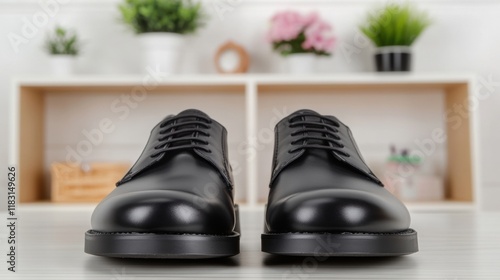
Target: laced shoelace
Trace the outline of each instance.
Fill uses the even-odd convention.
[[[341,141],[341,139],[338,135],[340,124],[327,118],[312,114],[303,114],[290,120],[289,125],[290,128],[301,127],[290,134],[296,138],[290,143],[295,146],[287,152],[292,153],[302,149],[321,149],[334,151],[343,155],[346,157],[351,157],[348,153],[343,150],[344,146]],[[306,120],[302,117],[309,117],[317,117],[319,120]]]
[[[206,147],[209,143],[207,140],[201,138],[201,136],[210,137],[210,133],[206,130],[210,129],[211,119],[205,117],[194,115],[184,115],[182,116],[177,116],[166,121],[160,125],[161,130],[159,132],[159,144],[154,147],[155,151],[151,156],[153,158],[158,156],[166,152],[178,150],[196,149],[200,149],[206,152],[211,153],[210,149]],[[181,122],[177,122],[180,120],[184,120]]]

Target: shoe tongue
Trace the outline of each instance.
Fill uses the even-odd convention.
[[[195,121],[199,120],[198,117],[209,118],[209,116],[203,112],[195,109],[189,109],[181,112],[176,116],[179,117],[183,117],[181,118],[176,120],[176,123],[179,124]],[[194,137],[197,132],[192,132],[186,131],[188,132],[180,133],[174,136],[175,138],[186,137]],[[175,129],[178,130],[183,130],[191,128],[195,128],[199,125],[195,124],[187,124],[185,125],[180,125]],[[176,146],[189,144],[191,143],[190,139],[185,141],[180,141],[173,143],[172,142],[172,146]]]
[[[305,114],[310,115],[316,115],[320,116],[320,114],[315,111],[308,109],[300,109],[302,110],[298,110],[291,114],[290,113],[290,118],[294,118]]]
[[[168,115],[164,118],[162,122],[168,121],[170,118],[175,117],[181,117],[186,116],[183,118],[181,118],[176,121],[178,123],[193,121],[197,120],[197,117],[201,117],[209,119],[211,118],[205,113],[199,110],[193,109],[188,109],[183,111],[182,111],[176,115]],[[195,125],[186,125],[186,127],[195,127]]]
[[[176,121],[178,125],[179,124],[186,122],[201,120],[197,117],[205,118],[209,118],[209,116],[203,112],[195,109],[188,109],[181,112],[176,116],[181,117],[183,117]],[[192,128],[196,128],[197,124],[188,124],[183,126],[179,126],[178,129]]]
[[[209,116],[205,113],[199,110],[193,109],[188,109],[179,113],[177,116],[198,116],[206,118],[209,118]]]

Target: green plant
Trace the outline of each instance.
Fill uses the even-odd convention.
[[[204,14],[200,3],[194,3],[190,0],[125,0],[125,2],[119,6],[122,16],[123,21],[130,26],[136,33],[157,32],[170,32],[182,34],[191,33],[197,30],[203,23]]]
[[[52,55],[78,55],[80,48],[80,44],[77,35],[74,31],[70,31],[63,28],[57,25],[52,34],[48,35],[45,45],[46,50]]]
[[[367,21],[365,25],[360,26],[360,30],[378,47],[389,46],[410,46],[418,37],[430,24],[430,20],[427,13],[417,10],[408,3],[404,4],[390,3],[373,13],[370,13],[367,17]]]

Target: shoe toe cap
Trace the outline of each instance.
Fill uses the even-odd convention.
[[[92,228],[97,231],[110,232],[151,232],[174,233],[213,234],[227,234],[231,232],[234,226],[234,212],[228,207],[217,201],[204,198],[190,193],[165,190],[130,192],[107,197],[95,209],[91,219]]]
[[[408,229],[410,222],[410,217],[407,209],[402,203],[385,190],[370,192],[356,190],[334,189],[326,189],[295,194],[284,198],[269,207],[266,215],[268,230],[272,232],[385,232],[402,231]]]

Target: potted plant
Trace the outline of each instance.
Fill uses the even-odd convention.
[[[193,3],[189,0],[125,0],[125,2],[119,6],[122,16],[124,22],[130,26],[136,34],[139,34],[139,39],[143,49],[143,56],[144,70],[146,66],[154,67],[159,66],[161,70],[170,73],[175,73],[177,70],[180,56],[184,41],[184,35],[195,32],[203,23],[203,15],[200,3]]]
[[[69,75],[74,74],[74,70],[76,61],[76,58],[79,53],[80,45],[77,34],[73,31],[70,31],[60,26],[56,26],[52,34],[49,34],[46,40],[45,47],[50,55],[50,61],[51,67],[53,74],[58,75]]]
[[[377,47],[375,57],[376,69],[381,72],[390,71],[410,71],[411,67],[411,46],[420,35],[429,25],[430,21],[426,13],[417,10],[408,3],[402,4],[390,3],[373,13],[369,14],[365,24],[360,27],[361,32],[365,34]]]
[[[271,20],[271,27],[268,33],[268,40],[272,43],[273,49],[285,57],[288,63],[288,70],[292,73],[311,73],[315,71],[316,58],[319,56],[330,56],[335,44],[335,37],[331,34],[332,29],[331,25],[321,19],[317,13],[311,13],[306,16],[294,11],[283,11],[274,15]]]

